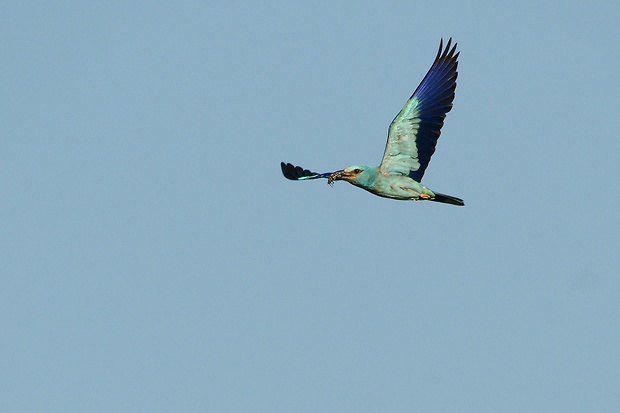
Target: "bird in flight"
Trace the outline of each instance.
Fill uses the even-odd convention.
[[[438,53],[430,69],[406,104],[390,124],[387,143],[381,164],[377,167],[360,165],[355,165],[330,173],[317,173],[289,163],[281,163],[282,174],[288,179],[299,181],[326,178],[331,186],[335,181],[343,180],[379,196],[399,200],[427,200],[461,206],[465,205],[462,199],[432,191],[420,183],[433,154],[447,113],[452,109],[456,86],[458,58],[460,52],[456,52],[457,43],[451,48],[451,37],[444,49],[441,39]]]

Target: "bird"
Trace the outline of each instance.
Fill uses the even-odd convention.
[[[331,186],[337,181],[345,181],[378,196],[398,200],[426,200],[460,206],[464,206],[464,201],[456,197],[432,191],[421,183],[424,174],[434,152],[447,113],[452,109],[456,87],[458,59],[460,52],[456,52],[457,44],[452,45],[451,37],[444,48],[441,38],[438,52],[431,67],[419,85],[389,126],[387,143],[380,166],[354,165],[334,172],[319,173],[288,163],[281,162],[281,170],[285,178],[296,181],[302,181],[326,178]]]

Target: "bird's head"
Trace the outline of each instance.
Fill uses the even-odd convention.
[[[375,167],[354,165],[333,173],[328,178],[328,184],[332,184],[338,180],[343,180],[357,186],[365,187],[373,183],[377,172]]]

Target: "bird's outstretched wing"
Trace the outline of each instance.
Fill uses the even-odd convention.
[[[320,173],[312,172],[299,166],[294,166],[293,164],[281,162],[281,167],[284,177],[290,180],[307,180],[323,178],[328,178],[333,173]]]
[[[451,37],[444,50],[441,40],[437,57],[425,77],[402,109],[389,126],[388,139],[380,168],[382,173],[401,175],[408,175],[413,179],[420,182],[434,152],[446,114],[451,110],[456,88],[457,70],[459,53],[455,53],[457,44],[451,48]]]

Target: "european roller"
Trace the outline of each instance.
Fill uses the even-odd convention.
[[[444,49],[442,39],[436,58],[427,74],[401,110],[389,126],[388,137],[382,161],[379,166],[354,165],[332,173],[317,173],[289,163],[281,163],[282,172],[287,179],[300,181],[327,178],[329,184],[342,180],[382,197],[400,200],[427,200],[461,206],[465,205],[462,199],[432,191],[420,183],[433,154],[447,113],[451,110],[456,88],[458,57],[460,52],[456,53],[456,43],[451,48],[451,38]]]

